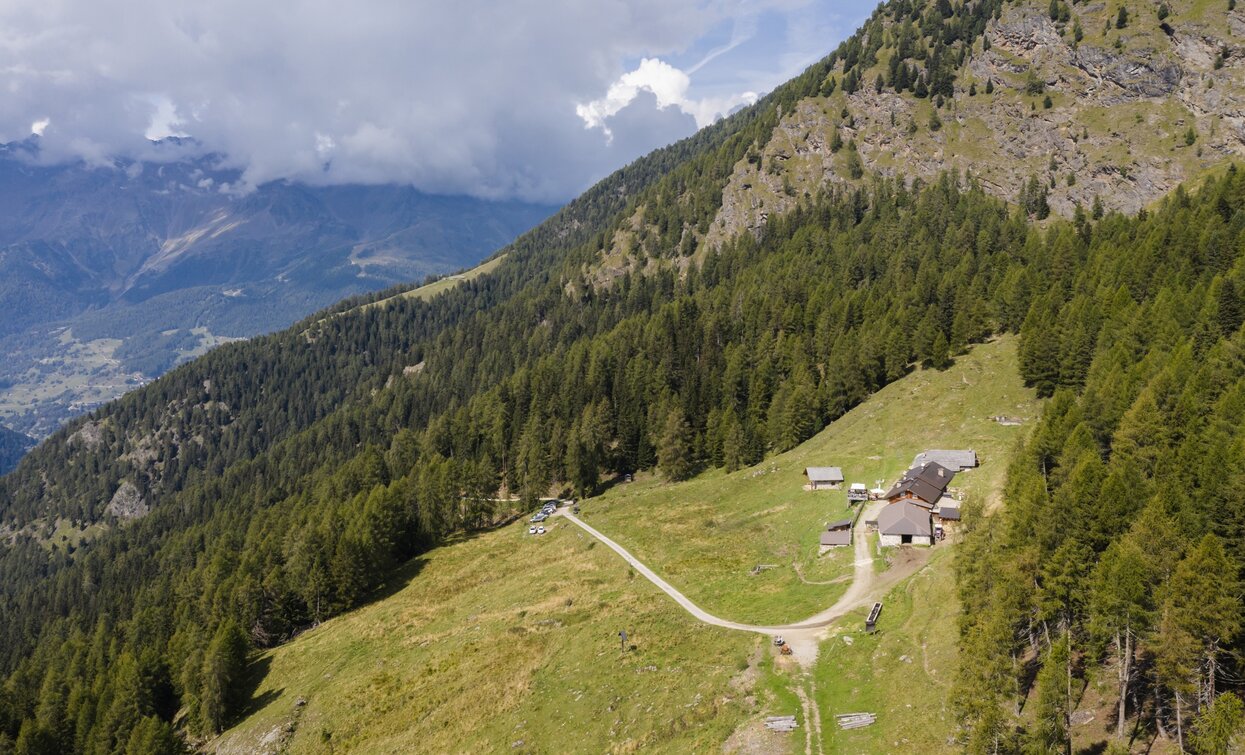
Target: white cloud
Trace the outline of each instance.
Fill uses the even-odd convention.
[[[216,0],[200,3],[135,0],[104,4],[94,0],[4,0],[0,10],[0,141],[23,139],[42,122],[41,148],[47,161],[77,157],[98,163],[153,154],[148,137],[191,135],[197,144],[178,148],[216,151],[245,175],[229,192],[279,177],[321,182],[407,182],[429,191],[533,199],[565,199],[638,154],[690,133],[752,97],[757,82],[700,94],[686,72],[664,62],[681,55],[708,61],[723,52],[696,47],[705,35],[743,18],[727,47],[754,34],[747,21],[770,8],[786,14],[812,0],[431,0],[417,2],[306,0]],[[644,59],[636,70],[625,71],[621,61]]]
[[[575,109],[587,129],[600,128],[610,141],[614,136],[606,121],[634,101],[640,92],[647,91],[655,95],[657,108],[675,107],[693,117],[698,128],[703,128],[736,107],[755,102],[757,98],[756,92],[745,92],[722,97],[690,98],[688,94],[691,84],[689,76],[681,70],[655,58],[644,58],[635,70],[626,73],[610,86],[605,96],[587,103],[578,104]]]
[[[30,134],[42,137],[50,123],[50,119],[46,118],[42,118],[33,122],[30,127]]]
[[[152,140],[158,140],[170,137],[185,137],[189,135],[178,128],[184,124],[178,114],[176,105],[165,95],[148,98],[150,104],[153,109],[147,128],[144,133],[145,138]]]

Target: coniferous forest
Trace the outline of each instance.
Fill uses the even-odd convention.
[[[1051,398],[1039,427],[1010,466],[1005,508],[995,517],[978,517],[967,547],[957,560],[963,609],[959,699],[971,751],[1058,751],[1066,740],[1073,695],[1083,688],[1088,666],[1110,663],[1118,686],[1117,739],[1123,743],[1132,737],[1129,720],[1137,713],[1195,752],[1226,752],[1228,733],[1241,722],[1245,529],[1245,333],[1245,303],[1241,297],[1245,221],[1241,173],[1235,170],[1193,193],[1178,189],[1151,218],[1106,218],[1053,257],[1021,325],[1021,370],[1025,379]],[[1024,696],[1037,702],[1025,720],[1017,714]]]
[[[948,174],[930,183],[873,177],[806,196],[797,209],[714,250],[698,250],[734,166],[767,139],[782,113],[804,97],[859,87],[887,39],[889,68],[875,85],[934,99],[948,92],[964,56],[1001,2],[917,4],[891,2],[835,53],[753,106],[612,175],[512,246],[496,271],[426,301],[393,290],[341,303],[281,333],[219,348],[57,432],[0,482],[0,645],[0,752],[163,753],[219,732],[246,703],[247,658],[369,598],[395,567],[453,535],[510,520],[550,492],[589,496],[620,475],[651,469],[677,480],[711,467],[738,469],[795,446],[917,364],[943,369],[967,348],[998,334],[1019,333],[1022,377],[1048,400],[1043,418],[1010,466],[1004,507],[992,515],[969,508],[956,568],[961,600],[958,745],[976,753],[1064,751],[1074,694],[1093,667],[1117,673],[1122,728],[1140,716],[1198,751],[1212,752],[1241,711],[1245,526],[1245,173],[1233,167],[1133,217],[1093,211],[1051,220],[1035,180],[1021,209],[989,197],[969,175]],[[635,265],[602,279],[598,265],[641,214]],[[122,487],[151,510],[142,518],[121,521],[107,509]],[[88,533],[81,541],[57,539],[65,528]]]

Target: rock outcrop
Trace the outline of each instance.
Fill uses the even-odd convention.
[[[122,520],[128,520],[140,518],[149,513],[150,509],[148,503],[134,484],[128,481],[123,481],[119,486],[105,509],[106,513]]]
[[[1099,201],[1107,208],[1133,214],[1186,182],[1245,154],[1245,18],[1240,10],[1201,10],[1194,4],[1173,3],[1173,15],[1163,22],[1140,11],[1125,29],[1114,28],[1112,8],[1095,3],[1071,6],[1072,19],[1062,24],[1051,20],[1043,4],[1009,4],[987,30],[988,45],[978,41],[958,72],[954,95],[940,109],[928,100],[865,84],[857,92],[805,99],[782,117],[768,142],[737,164],[724,193],[721,207],[702,243],[710,249],[739,233],[760,231],[769,217],[789,211],[806,195],[833,183],[851,183],[857,158],[866,173],[930,180],[949,170],[972,174],[986,191],[1013,202],[1029,177],[1037,177],[1048,190],[1048,203],[1055,213],[1068,216]],[[1226,12],[1228,25],[1217,19]]]

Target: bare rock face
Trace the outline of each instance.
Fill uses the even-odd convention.
[[[1035,176],[1048,190],[1048,203],[1056,214],[1071,216],[1078,206],[1087,210],[1098,200],[1107,208],[1133,215],[1184,183],[1245,154],[1245,17],[1239,9],[1222,16],[1178,6],[1164,24],[1139,11],[1125,29],[1114,28],[1114,6],[1100,3],[1072,4],[1073,19],[1064,26],[1051,20],[1043,3],[1010,3],[986,31],[990,49],[978,42],[960,70],[953,95],[937,111],[929,100],[867,85],[848,95],[841,88],[829,97],[809,97],[784,114],[765,145],[757,145],[736,166],[702,247],[715,248],[740,233],[758,234],[770,217],[789,211],[805,197],[831,185],[854,183],[848,168],[858,155],[866,174],[929,181],[946,172],[970,173],[987,193],[1014,202],[1028,179]],[[1075,41],[1073,30],[1079,23],[1084,39]]]
[[[124,481],[119,486],[106,508],[105,513],[123,520],[139,519],[149,513],[150,509],[148,504],[135,485],[128,481]]]
[[[1113,53],[1109,50],[1090,46],[1082,46],[1071,56],[1070,62],[1096,80],[1109,82],[1129,94],[1140,97],[1163,97],[1176,91],[1182,81],[1184,73],[1183,69],[1174,63],[1158,63],[1149,55],[1126,55]]]
[[[102,442],[102,425],[94,421],[87,421],[76,431],[70,437],[71,442],[79,442],[91,449],[98,448]]]

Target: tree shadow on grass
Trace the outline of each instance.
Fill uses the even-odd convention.
[[[260,695],[256,696],[256,692],[268,675],[271,664],[271,658],[270,654],[264,654],[249,664],[248,668],[240,690],[238,699],[247,701],[236,712],[233,718],[234,723],[243,720],[269,705],[277,699],[284,693],[284,689],[269,690]]]
[[[520,514],[492,526],[455,533],[428,547],[424,552],[411,558],[391,571],[382,584],[369,593],[353,607],[336,615],[341,616],[391,598],[412,583],[430,560],[428,553],[436,548],[469,542],[481,536],[508,526],[524,515]],[[250,662],[239,698],[248,701],[238,712],[236,720],[241,720],[264,708],[283,695],[284,689],[269,690],[258,696],[255,694],[269,673],[272,661],[271,653],[264,653]],[[304,632],[316,628],[308,625],[293,633],[288,639],[273,647],[280,647],[293,641]]]

